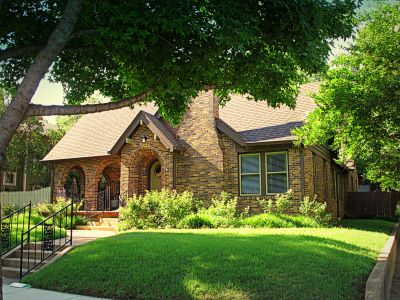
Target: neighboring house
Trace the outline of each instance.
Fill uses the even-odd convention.
[[[23,166],[22,164],[18,172],[3,172],[2,180],[2,184],[0,190],[1,191],[29,191],[44,187],[49,186],[49,182],[48,178],[41,177],[37,176],[31,176],[26,173],[24,164]]]
[[[238,198],[238,207],[243,208],[249,206],[253,212],[261,210],[257,201],[261,198],[268,198],[292,188],[294,195],[293,212],[303,197],[317,195],[318,200],[327,202],[329,210],[336,216],[343,216],[345,192],[357,190],[357,178],[354,167],[340,166],[334,163],[334,154],[325,146],[306,148],[293,146],[294,137],[291,133],[292,128],[301,126],[306,114],[314,109],[315,105],[308,93],[318,91],[318,84],[302,85],[295,111],[285,107],[273,109],[264,102],[249,101],[245,97],[233,95],[231,100],[222,108],[211,90],[202,92],[195,98],[180,124],[174,128],[158,114],[157,108],[151,104],[92,114],[83,116],[77,123],[42,161],[52,164],[54,197],[73,191],[85,198],[85,210],[117,209],[118,205],[118,195],[142,194],[147,190],[158,190],[162,188],[175,189],[179,191],[190,190],[199,198],[208,202],[212,196],[225,190]]]

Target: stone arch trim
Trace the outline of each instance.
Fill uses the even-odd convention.
[[[128,161],[128,190],[134,190],[135,193],[140,194],[149,188],[149,181],[148,174],[149,164],[150,164],[157,160],[160,162],[162,168],[165,169],[165,161],[163,157],[159,152],[154,149],[141,147],[135,151]],[[165,172],[164,169],[161,178],[161,187],[165,186]]]
[[[63,168],[62,175],[62,181],[65,182],[66,182],[67,177],[70,171],[76,168],[77,168],[81,169],[85,178],[87,177],[87,171],[84,167],[83,165],[82,165],[78,162],[71,162],[71,163],[67,165]]]
[[[114,164],[120,167],[120,160],[117,158],[113,158],[111,159],[107,159],[100,162],[95,170],[93,174],[93,180],[96,184],[98,182],[104,170],[109,166]]]

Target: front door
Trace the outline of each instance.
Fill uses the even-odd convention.
[[[150,190],[155,190],[160,191],[161,189],[161,165],[159,161],[157,159],[152,165],[151,164],[149,177],[150,181]]]

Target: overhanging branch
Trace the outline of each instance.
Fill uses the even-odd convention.
[[[26,116],[40,116],[63,115],[73,115],[86,114],[119,109],[125,107],[131,106],[138,103],[142,102],[153,93],[153,89],[138,94],[130,98],[124,99],[117,102],[113,102],[97,104],[79,105],[48,105],[48,106],[36,104],[30,104]],[[215,89],[217,85],[210,84],[212,85],[203,85],[201,89],[206,90]]]
[[[0,61],[3,61],[11,58],[15,58],[23,56],[27,54],[38,52],[46,45],[42,44],[44,45],[30,45],[0,50]],[[69,41],[73,40],[72,39],[84,36],[96,34],[94,33],[98,32],[94,29],[89,29],[91,30],[84,30],[71,34]],[[64,48],[63,50],[75,49],[79,48],[76,45],[70,46],[67,44]],[[86,46],[80,46],[80,48],[84,48]]]
[[[62,115],[75,115],[93,113],[111,110],[119,109],[125,107],[130,106],[143,101],[150,95],[151,95],[152,91],[143,92],[130,98],[121,100],[117,102],[113,102],[97,104],[79,105],[49,105],[49,106],[34,104],[30,104],[27,114],[27,116],[39,116]]]

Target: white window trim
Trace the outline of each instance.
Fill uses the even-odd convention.
[[[280,193],[273,193],[268,191],[268,175],[271,174],[286,174],[286,182],[287,184],[286,189],[286,193],[289,189],[289,179],[288,160],[288,152],[286,151],[280,151],[276,152],[266,152],[265,155],[265,171],[266,175],[265,180],[266,180],[265,184],[266,192],[267,195],[275,195]],[[268,155],[272,155],[275,154],[285,154],[286,158],[286,163],[285,165],[286,169],[285,171],[269,172],[268,171]]]
[[[246,154],[240,154],[239,157],[239,182],[240,196],[260,196],[261,194],[261,157],[260,153],[248,153]],[[249,194],[245,193],[244,195],[242,192],[242,176],[244,175],[258,175],[259,177],[259,193],[255,194]],[[257,155],[258,157],[258,164],[259,168],[258,173],[242,173],[241,158],[241,157],[246,156],[255,156]]]
[[[16,186],[17,182],[17,173],[15,172],[3,172],[3,185],[6,186]],[[13,179],[12,183],[10,183],[6,182],[6,176],[7,174],[11,174],[13,175]]]

